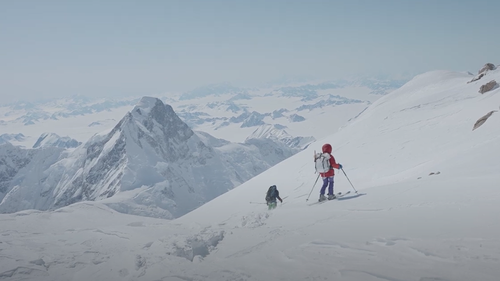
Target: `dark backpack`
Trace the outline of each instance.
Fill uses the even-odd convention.
[[[273,186],[270,186],[267,192],[265,200],[268,201],[272,201],[276,200],[277,193],[277,189],[275,185],[271,185]]]

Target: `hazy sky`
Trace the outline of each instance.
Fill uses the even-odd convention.
[[[3,103],[11,100],[74,95],[105,96],[134,95],[153,95],[171,91],[182,91],[213,83],[229,82],[237,86],[253,85],[289,76],[303,76],[334,79],[349,75],[418,73],[438,69],[476,72],[485,62],[500,63],[500,17],[500,1],[496,0],[350,0],[336,1],[296,0],[170,1],[129,1],[121,0],[49,1],[0,0],[0,97]]]

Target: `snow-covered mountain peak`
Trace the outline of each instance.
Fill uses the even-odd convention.
[[[125,115],[113,129],[93,136],[88,142],[65,155],[55,163],[53,161],[44,172],[22,171],[20,165],[13,165],[12,171],[19,172],[17,181],[11,181],[12,177],[5,177],[5,197],[0,204],[0,212],[13,212],[24,209],[36,208],[44,210],[65,206],[82,201],[94,201],[101,200],[116,210],[125,213],[171,219],[189,212],[295,153],[296,149],[272,140],[252,141],[241,144],[231,143],[217,139],[207,134],[196,134],[179,118],[170,105],[164,104],[160,99],[144,97],[133,109]],[[44,200],[23,200],[27,193],[34,195],[39,194]],[[44,134],[40,143],[52,138],[57,135]],[[16,188],[13,183],[24,183]]]
[[[277,141],[283,142],[288,146],[293,148],[302,149],[306,148],[309,144],[316,140],[313,136],[307,137],[294,137],[289,134],[282,126],[274,124],[274,125],[269,124],[265,124],[258,127],[251,135],[247,137],[247,141],[251,139],[271,139]]]
[[[279,126],[274,125],[270,124],[266,124],[259,127],[248,137],[251,138],[265,138],[271,135],[272,135],[279,138],[285,137],[289,137],[290,135],[283,129]]]
[[[22,133],[19,133],[15,134],[1,134],[0,137],[0,144],[8,142],[19,142],[24,140],[25,138],[25,137]]]
[[[192,131],[187,124],[183,122],[173,110],[172,106],[165,104],[158,98],[144,97],[140,101],[133,109],[130,115],[127,115],[125,118],[137,123],[148,131],[153,132],[155,127],[161,130],[165,137],[169,138],[182,133],[184,138],[192,135]]]
[[[43,133],[38,139],[34,145],[33,144],[33,148],[45,147],[50,146],[64,148],[74,148],[80,145],[82,143],[69,137],[61,137],[58,135],[54,133]]]
[[[143,97],[134,108],[132,111],[133,115],[135,113],[146,116],[149,115],[150,111],[157,106],[162,107],[164,106],[163,102],[157,98],[151,97]]]
[[[133,141],[138,144],[141,149],[145,149],[145,143],[158,154],[171,161],[178,159],[183,156],[183,152],[192,144],[186,143],[194,134],[190,127],[180,119],[171,106],[163,103],[160,99],[148,97],[144,97],[132,111],[123,118],[119,125],[120,129],[124,132],[128,139]],[[201,142],[196,136],[195,142]]]

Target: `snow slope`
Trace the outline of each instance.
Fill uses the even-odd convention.
[[[409,280],[413,281],[500,280],[500,228],[498,224],[500,168],[498,159],[500,136],[500,113],[495,113],[478,129],[471,131],[477,119],[500,106],[500,88],[482,95],[477,92],[481,84],[493,79],[500,80],[500,71],[490,71],[482,80],[467,84],[472,76],[445,71],[435,71],[418,76],[398,90],[380,99],[338,132],[310,145],[307,149],[284,161],[245,183],[182,217],[172,221],[130,216],[117,213],[98,203],[81,203],[51,212],[24,211],[16,214],[0,215],[0,277],[9,280],[325,280]],[[312,152],[326,142],[331,143],[336,157],[359,192],[355,193],[343,173],[336,171],[336,191],[351,191],[350,195],[336,201],[316,204],[319,186],[315,186],[310,195],[316,176],[313,172]],[[266,189],[276,183],[285,202],[275,210],[269,212],[263,204]]]

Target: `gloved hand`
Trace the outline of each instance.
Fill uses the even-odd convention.
[[[339,169],[342,169],[343,168],[342,164],[339,163]]]
[[[282,204],[283,200],[281,199],[279,199]]]

